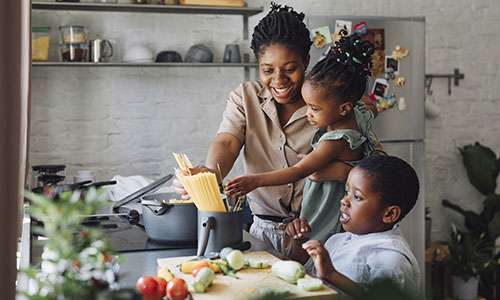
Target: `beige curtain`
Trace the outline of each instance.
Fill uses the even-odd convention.
[[[27,150],[27,135],[28,127],[31,61],[30,45],[31,41],[30,26],[30,20],[31,4],[30,0],[0,0],[0,138],[1,142],[0,153],[0,254],[2,265],[0,269],[0,299],[15,299],[16,263],[16,253],[18,238],[20,232],[22,200],[22,193],[25,185]]]

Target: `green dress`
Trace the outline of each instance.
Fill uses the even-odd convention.
[[[300,217],[307,219],[312,231],[309,239],[318,239],[323,243],[332,235],[341,231],[341,224],[339,220],[340,214],[340,201],[344,194],[345,183],[336,181],[322,182],[314,182],[307,179],[303,190],[303,199],[301,208]],[[370,130],[372,122],[374,117],[372,111],[366,110],[364,102],[358,101],[355,106],[354,113],[359,131],[348,129],[337,130],[326,132],[326,127],[317,129],[311,143],[312,147],[316,148],[321,141],[326,140],[336,140],[345,139],[353,150],[363,146],[363,158],[370,156],[375,151],[376,139],[374,135]],[[355,161],[343,161],[351,166],[355,166],[360,160]]]

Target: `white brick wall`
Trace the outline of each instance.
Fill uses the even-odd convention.
[[[68,165],[67,174],[71,179],[78,169],[91,169],[99,180],[106,180],[117,174],[124,175],[140,174],[151,177],[170,172],[173,165],[172,151],[187,153],[194,163],[203,163],[208,146],[218,128],[227,95],[243,78],[243,69],[233,68],[71,68],[33,67],[32,112],[30,164],[62,163]],[[435,79],[433,83],[434,96],[441,111],[440,117],[426,122],[426,198],[432,212],[434,239],[447,239],[451,221],[461,224],[462,218],[441,206],[440,201],[445,198],[474,210],[480,209],[482,197],[468,182],[457,147],[479,141],[500,154],[500,96],[497,90],[500,80],[498,57],[500,18],[500,2],[496,0],[469,1],[457,0],[392,1],[386,0],[328,0],[284,2],[309,15],[333,15],[426,16],[426,73],[450,73],[456,66],[466,75],[458,87],[452,87],[452,95],[447,95],[447,80]],[[156,53],[162,50],[176,50],[184,56],[190,45],[197,43],[205,44],[214,52],[215,60],[221,61],[225,43],[238,42],[243,52],[250,52],[247,41],[242,40],[242,16],[223,16],[89,12],[66,12],[34,11],[33,26],[52,26],[51,60],[57,60],[58,26],[71,24],[89,26],[91,37],[112,38],[118,41],[117,57],[121,57],[124,49],[134,44],[146,44]],[[270,1],[247,0],[248,6],[263,6],[267,12]],[[250,17],[250,29],[265,14]]]

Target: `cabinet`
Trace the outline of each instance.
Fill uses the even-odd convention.
[[[248,21],[248,17],[259,13],[263,11],[262,7],[224,7],[202,6],[161,5],[141,4],[123,4],[119,3],[115,4],[97,3],[65,2],[42,2],[32,1],[32,10],[54,10],[77,11],[102,12],[121,12],[144,13],[188,14],[213,14],[236,15],[241,15],[243,19],[243,40],[248,40],[249,34]],[[243,67],[245,70],[245,79],[248,80],[249,76],[249,68],[255,67],[259,64],[249,62],[249,54],[243,56],[243,63],[224,63],[220,62],[208,63],[138,63],[112,62],[99,63],[85,62],[32,62],[33,67],[42,67],[46,66],[55,67]]]

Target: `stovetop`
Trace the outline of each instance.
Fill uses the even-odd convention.
[[[148,238],[141,220],[136,224],[131,223],[126,216],[114,215],[107,216],[94,216],[87,219],[82,223],[84,226],[91,227],[101,227],[104,233],[104,237],[110,241],[117,252],[123,252],[153,250],[164,250],[179,249],[196,248],[196,243],[193,244],[165,242],[156,241]]]

